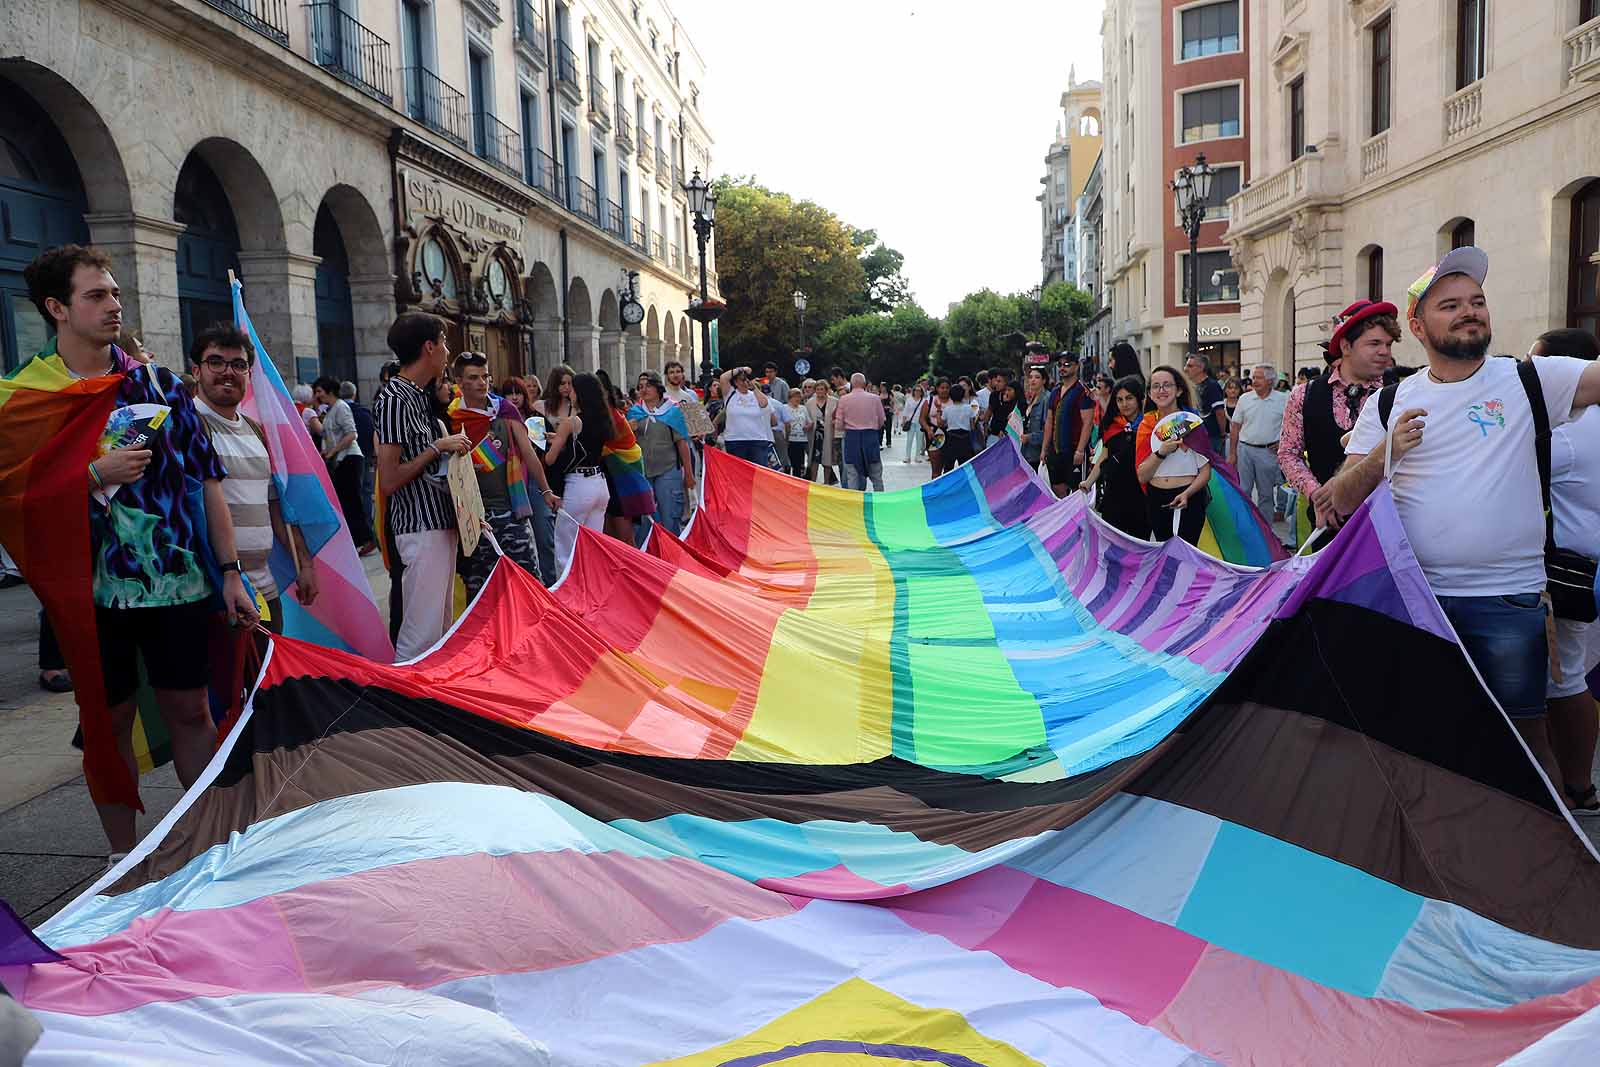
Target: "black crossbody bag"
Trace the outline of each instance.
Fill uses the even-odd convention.
[[[1595,591],[1597,561],[1576,551],[1558,547],[1555,542],[1553,514],[1551,506],[1552,436],[1549,416],[1536,368],[1532,360],[1518,362],[1518,376],[1530,406],[1535,428],[1535,449],[1546,525],[1545,558],[1548,593],[1556,618],[1579,622],[1594,622],[1599,615]],[[1381,391],[1378,398],[1380,423],[1386,432],[1398,385],[1388,385]]]

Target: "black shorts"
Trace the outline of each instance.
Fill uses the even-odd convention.
[[[205,688],[209,684],[208,629],[212,613],[209,599],[183,605],[125,609],[96,607],[96,621],[103,675],[109,704],[115,705],[132,698],[139,685],[137,654],[143,656],[146,678],[154,689],[183,691]]]
[[[1046,463],[1050,482],[1054,485],[1066,484],[1071,488],[1075,488],[1080,480],[1080,468],[1072,462],[1073,456],[1059,452],[1053,452],[1046,457]]]

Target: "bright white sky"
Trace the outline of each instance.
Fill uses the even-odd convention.
[[[919,303],[940,318],[949,304],[975,289],[1026,290],[1040,280],[1039,182],[1072,63],[1080,81],[1101,77],[1101,0],[810,0],[667,0],[708,65],[702,108],[714,139],[713,166],[718,173],[756,175],[763,185],[818,202],[854,226],[876,228],[883,240],[906,255],[906,273]]]

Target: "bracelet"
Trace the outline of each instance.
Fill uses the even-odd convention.
[[[106,486],[102,478],[99,474],[93,461],[88,466],[88,472],[93,479],[96,485],[101,491],[105,490]]]

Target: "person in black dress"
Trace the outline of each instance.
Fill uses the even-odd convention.
[[[1142,378],[1130,375],[1117,381],[1112,390],[1112,401],[1102,420],[1099,434],[1103,448],[1082,488],[1084,492],[1094,494],[1097,509],[1105,520],[1118,529],[1134,537],[1148,540],[1150,531],[1145,495],[1138,481],[1135,458],[1137,428],[1143,412],[1145,396]]]

